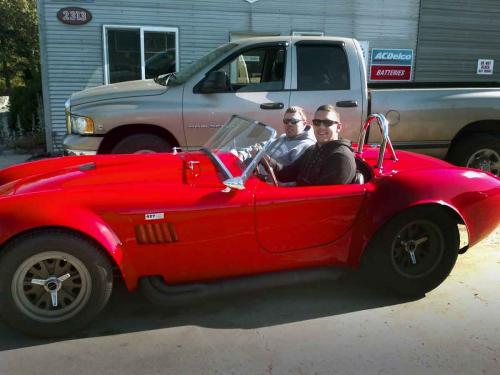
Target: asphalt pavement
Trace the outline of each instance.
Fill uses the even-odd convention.
[[[500,227],[496,233],[460,257],[457,265],[448,279],[435,290],[420,298],[406,299],[367,284],[354,272],[337,281],[324,281],[251,293],[207,302],[201,305],[178,307],[169,309],[150,305],[137,293],[130,294],[121,286],[115,289],[108,307],[87,329],[72,337],[54,340],[35,340],[12,330],[0,323],[0,375],[73,374],[344,374],[500,374]]]

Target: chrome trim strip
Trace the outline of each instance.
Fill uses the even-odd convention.
[[[232,179],[233,177],[231,173],[217,155],[207,148],[202,146],[201,150],[206,153],[209,157],[219,168],[225,175],[227,180],[228,179]]]

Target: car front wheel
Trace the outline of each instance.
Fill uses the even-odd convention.
[[[53,337],[66,335],[81,328],[100,312],[107,302],[112,291],[112,276],[111,267],[108,260],[94,244],[79,236],[64,232],[55,231],[39,233],[20,238],[6,246],[0,260],[0,314],[11,326],[31,335],[42,337]]]
[[[445,280],[454,266],[458,255],[459,239],[457,224],[451,216],[439,208],[433,207],[416,207],[403,212],[392,219],[377,233],[368,247],[366,255],[363,260],[363,265],[370,274],[373,281],[378,282],[402,294],[411,295],[422,295],[435,288]]]

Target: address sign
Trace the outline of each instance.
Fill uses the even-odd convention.
[[[57,18],[62,22],[66,24],[73,25],[82,25],[88,23],[92,18],[91,12],[83,8],[75,7],[67,7],[59,10],[57,14]]]

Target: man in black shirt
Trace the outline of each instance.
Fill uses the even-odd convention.
[[[295,181],[298,186],[328,185],[339,184],[347,184],[353,182],[356,171],[356,166],[354,154],[349,141],[339,139],[339,134],[342,128],[339,115],[334,106],[330,105],[324,105],[319,107],[316,111],[313,122],[314,133],[317,141],[316,145],[311,146],[293,163],[287,166],[284,166],[272,159],[268,158],[271,165],[275,171],[278,179],[282,182],[288,182]]]

